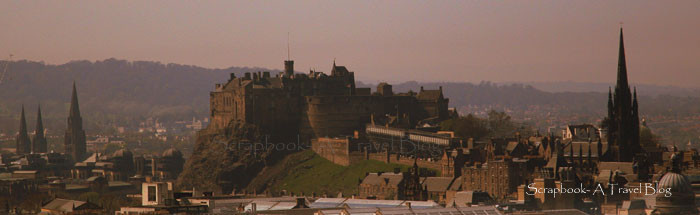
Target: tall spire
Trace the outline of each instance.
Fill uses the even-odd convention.
[[[43,135],[44,131],[42,119],[41,108],[39,104],[38,108],[37,117],[37,121],[36,130],[35,130],[37,134],[41,133],[43,137]]]
[[[623,31],[621,27],[620,30],[619,49],[618,66],[617,83],[617,87],[629,87],[627,76],[626,60],[624,46]]]
[[[82,119],[80,115],[76,86],[74,81],[70,108],[67,126],[64,143],[65,153],[71,155],[73,161],[78,162],[85,158],[86,148],[86,143],[85,132],[82,125]]]
[[[638,111],[636,109],[638,104],[637,102],[637,98],[636,87],[634,87],[633,96],[633,110],[634,112]]]
[[[16,154],[27,154],[31,152],[31,144],[27,131],[27,125],[25,115],[24,107],[22,104],[22,107],[20,119],[20,125],[19,132],[16,138]]]
[[[80,112],[78,102],[78,98],[77,94],[76,85],[74,81],[73,84],[72,95],[71,100],[69,117],[80,117]]]
[[[45,153],[48,151],[47,148],[47,142],[44,135],[45,130],[44,130],[42,117],[40,105],[39,105],[38,109],[37,118],[37,122],[35,131],[35,135],[32,144],[32,152],[37,153]]]

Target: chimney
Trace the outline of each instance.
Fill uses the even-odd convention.
[[[153,178],[157,178],[157,165],[156,158],[154,157],[152,158],[151,159],[151,166],[152,176]]]
[[[270,72],[266,72],[268,71],[264,72],[263,73],[263,78],[266,79],[270,78]]]
[[[230,73],[230,80],[232,80],[236,78],[235,73]]]
[[[308,206],[306,204],[306,199],[304,198],[297,198],[297,205],[293,208],[308,208]]]
[[[251,213],[252,215],[256,215],[257,212],[256,203],[251,203]]]
[[[251,76],[250,72],[246,72],[244,75],[244,78],[247,80],[251,80]]]
[[[412,202],[406,202],[406,206],[410,209],[412,208],[411,203]]]

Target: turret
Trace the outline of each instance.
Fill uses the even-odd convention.
[[[294,73],[294,61],[292,60],[286,60],[285,62],[284,60],[285,68],[285,76],[292,77]]]

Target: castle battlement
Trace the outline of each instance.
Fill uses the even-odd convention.
[[[422,90],[417,93],[404,93],[394,94],[391,90],[391,84],[381,83],[374,95],[369,88],[355,88],[354,72],[349,71],[346,67],[333,64],[330,75],[312,70],[308,74],[293,73],[293,61],[285,61],[285,71],[272,77],[269,72],[245,73],[243,77],[236,77],[233,73],[226,83],[216,84],[214,89],[210,94],[210,110],[212,121],[208,129],[217,130],[226,128],[235,123],[249,123],[271,134],[285,134],[307,138],[326,136],[350,135],[356,130],[362,131],[365,125],[370,122],[372,116],[381,117],[392,116],[402,122],[405,127],[415,126],[418,121],[429,118],[446,119],[448,99],[444,98],[441,88],[437,90]]]

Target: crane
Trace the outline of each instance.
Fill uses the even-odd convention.
[[[10,63],[13,56],[14,55],[10,54],[7,61],[6,61],[2,74],[0,74],[0,84],[2,84],[4,80],[5,75],[6,75],[9,64]]]

